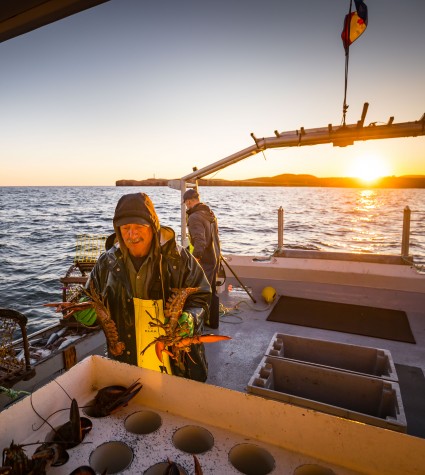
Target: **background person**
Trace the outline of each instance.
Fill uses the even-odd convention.
[[[193,247],[193,255],[201,265],[211,286],[212,293],[209,316],[209,320],[204,323],[211,328],[218,328],[219,324],[219,298],[216,291],[216,280],[220,262],[221,255],[218,226],[217,220],[212,210],[205,204],[200,201],[198,192],[193,189],[188,189],[183,196],[183,201],[187,209],[189,235],[191,244]]]
[[[170,227],[161,226],[150,197],[142,192],[122,196],[117,203],[113,220],[115,234],[108,239],[109,247],[98,259],[89,277],[86,287],[89,288],[92,281],[97,292],[104,299],[118,330],[119,340],[125,344],[124,352],[114,358],[120,361],[152,369],[170,372],[175,375],[204,382],[207,377],[207,363],[203,344],[192,345],[190,353],[182,352],[180,360],[176,361],[164,354],[167,359],[167,365],[162,366],[155,354],[154,344],[143,356],[141,351],[157,329],[150,327],[145,319],[151,320],[150,316],[157,318],[172,293],[172,289],[194,287],[199,289],[187,298],[182,316],[179,321],[195,335],[202,335],[204,318],[208,313],[208,306],[210,299],[210,287],[202,269],[191,254],[176,243],[174,231]],[[75,316],[79,321],[78,312]]]

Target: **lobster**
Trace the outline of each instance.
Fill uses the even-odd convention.
[[[50,441],[61,444],[67,449],[75,447],[81,443],[92,428],[92,424],[91,420],[85,417],[80,417],[78,405],[76,400],[72,399],[70,411],[70,420],[53,430],[53,434]]]
[[[127,405],[131,399],[135,397],[142,388],[142,384],[136,381],[127,388],[123,386],[115,385],[105,387],[99,390],[95,397],[93,407],[92,405],[90,415],[93,417],[104,417],[109,415],[118,410],[118,409]]]
[[[155,344],[155,353],[161,363],[163,363],[163,353],[167,354],[176,361],[180,360],[185,352],[190,358],[191,345],[195,344],[210,343],[232,339],[228,336],[211,334],[195,335],[191,337],[187,336],[189,333],[189,326],[187,322],[180,324],[179,319],[182,314],[184,305],[189,295],[199,290],[199,288],[181,288],[183,289],[172,288],[172,294],[166,304],[164,311],[164,316],[168,319],[167,323],[162,323],[159,319],[154,317],[148,312],[147,312],[152,321],[148,323],[152,327],[158,327],[164,330],[165,334],[157,337],[144,348],[141,353],[144,354],[148,348]]]
[[[56,307],[56,312],[62,312],[64,317],[67,318],[76,312],[90,308],[95,310],[97,317],[97,321],[100,325],[105,335],[108,347],[108,351],[114,356],[119,356],[125,351],[125,344],[119,340],[118,332],[115,323],[112,319],[109,311],[105,304],[104,300],[97,292],[92,281],[90,281],[89,290],[82,287],[79,290],[89,298],[89,300],[81,302],[60,302],[43,304],[44,306],[51,307]]]
[[[38,413],[34,406],[31,394],[30,400],[32,408],[37,415],[43,420],[43,423],[36,429],[33,426],[33,430],[39,430],[45,423],[51,427],[52,431],[46,439],[46,442],[52,444],[57,444],[66,449],[72,448],[80,444],[91,430],[93,426],[92,421],[85,417],[81,417],[77,401],[71,398],[71,403],[68,421],[58,427],[54,428],[48,421]],[[56,380],[56,383],[64,390],[68,397],[70,397],[62,386]],[[60,412],[60,410],[55,412]],[[53,415],[52,413],[49,417]]]
[[[44,443],[39,446],[31,457],[27,456],[24,449],[24,445],[15,444],[13,440],[9,447],[3,450],[2,463],[0,470],[0,475],[45,475],[48,466],[59,466],[64,464],[68,461],[69,456],[65,449],[61,445],[52,443]],[[35,445],[33,444],[25,444],[28,445]]]

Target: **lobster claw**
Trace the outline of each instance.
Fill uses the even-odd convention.
[[[165,349],[165,345],[163,342],[159,341],[158,340],[155,344],[155,349],[156,355],[160,362],[163,363],[163,358],[162,353]]]
[[[81,443],[87,434],[92,428],[92,424],[91,420],[85,417],[80,416],[77,400],[73,399],[71,403],[70,413],[70,417],[68,421],[53,431],[52,436],[48,442],[61,444],[64,449],[69,449],[74,447]]]
[[[182,338],[181,340],[176,343],[176,346],[180,348],[186,347],[192,344],[211,343],[219,342],[220,341],[231,340],[232,338],[228,336],[224,335],[205,334],[203,335],[197,335],[193,337]]]
[[[53,443],[45,442],[37,448],[32,457],[32,460],[39,461],[44,462],[42,461],[50,462],[50,465],[54,467],[63,465],[68,462],[69,458],[69,454],[65,449],[62,444]]]
[[[168,354],[171,358],[175,358],[174,354],[165,348],[165,343],[161,341],[157,341],[155,344],[155,349],[156,355],[161,363],[164,363],[162,353],[164,353]]]
[[[232,338],[228,336],[224,335],[206,334],[199,336],[199,341],[202,343],[211,343],[228,340],[231,340]]]

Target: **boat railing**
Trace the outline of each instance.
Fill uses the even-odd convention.
[[[277,249],[273,252],[273,257],[302,258],[311,258],[331,260],[338,260],[364,262],[390,264],[396,264],[414,266],[418,272],[423,272],[423,266],[414,264],[414,257],[409,253],[410,245],[411,209],[407,205],[403,211],[403,220],[401,250],[400,255],[378,254],[372,254],[352,252],[344,252],[289,249],[284,249],[284,210],[282,206],[278,209],[278,228]]]

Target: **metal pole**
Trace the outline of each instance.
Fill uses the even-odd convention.
[[[284,211],[281,205],[278,211],[278,250],[281,250],[283,247],[283,238],[284,220]]]
[[[183,179],[181,179],[179,186],[181,194],[181,243],[183,247],[187,248],[189,244],[189,241],[187,229],[187,222],[186,209],[185,205],[183,201],[183,196],[186,190],[190,188],[196,189],[195,191],[199,192],[198,187],[198,182],[196,179],[195,183],[188,183]]]
[[[409,257],[410,233],[410,223],[411,211],[408,205],[404,208],[403,219],[402,244],[401,249],[401,253],[402,257],[407,258]]]
[[[181,194],[180,200],[181,210],[181,243],[184,248],[188,247],[189,243],[187,231],[186,210],[185,206],[183,202],[183,196],[186,190],[186,182],[183,180],[181,180],[180,188]]]
[[[255,304],[256,302],[256,301],[252,295],[246,287],[241,281],[234,271],[227,262],[222,255],[220,257],[222,261],[227,267],[231,272],[236,279],[243,288],[248,295]]]

